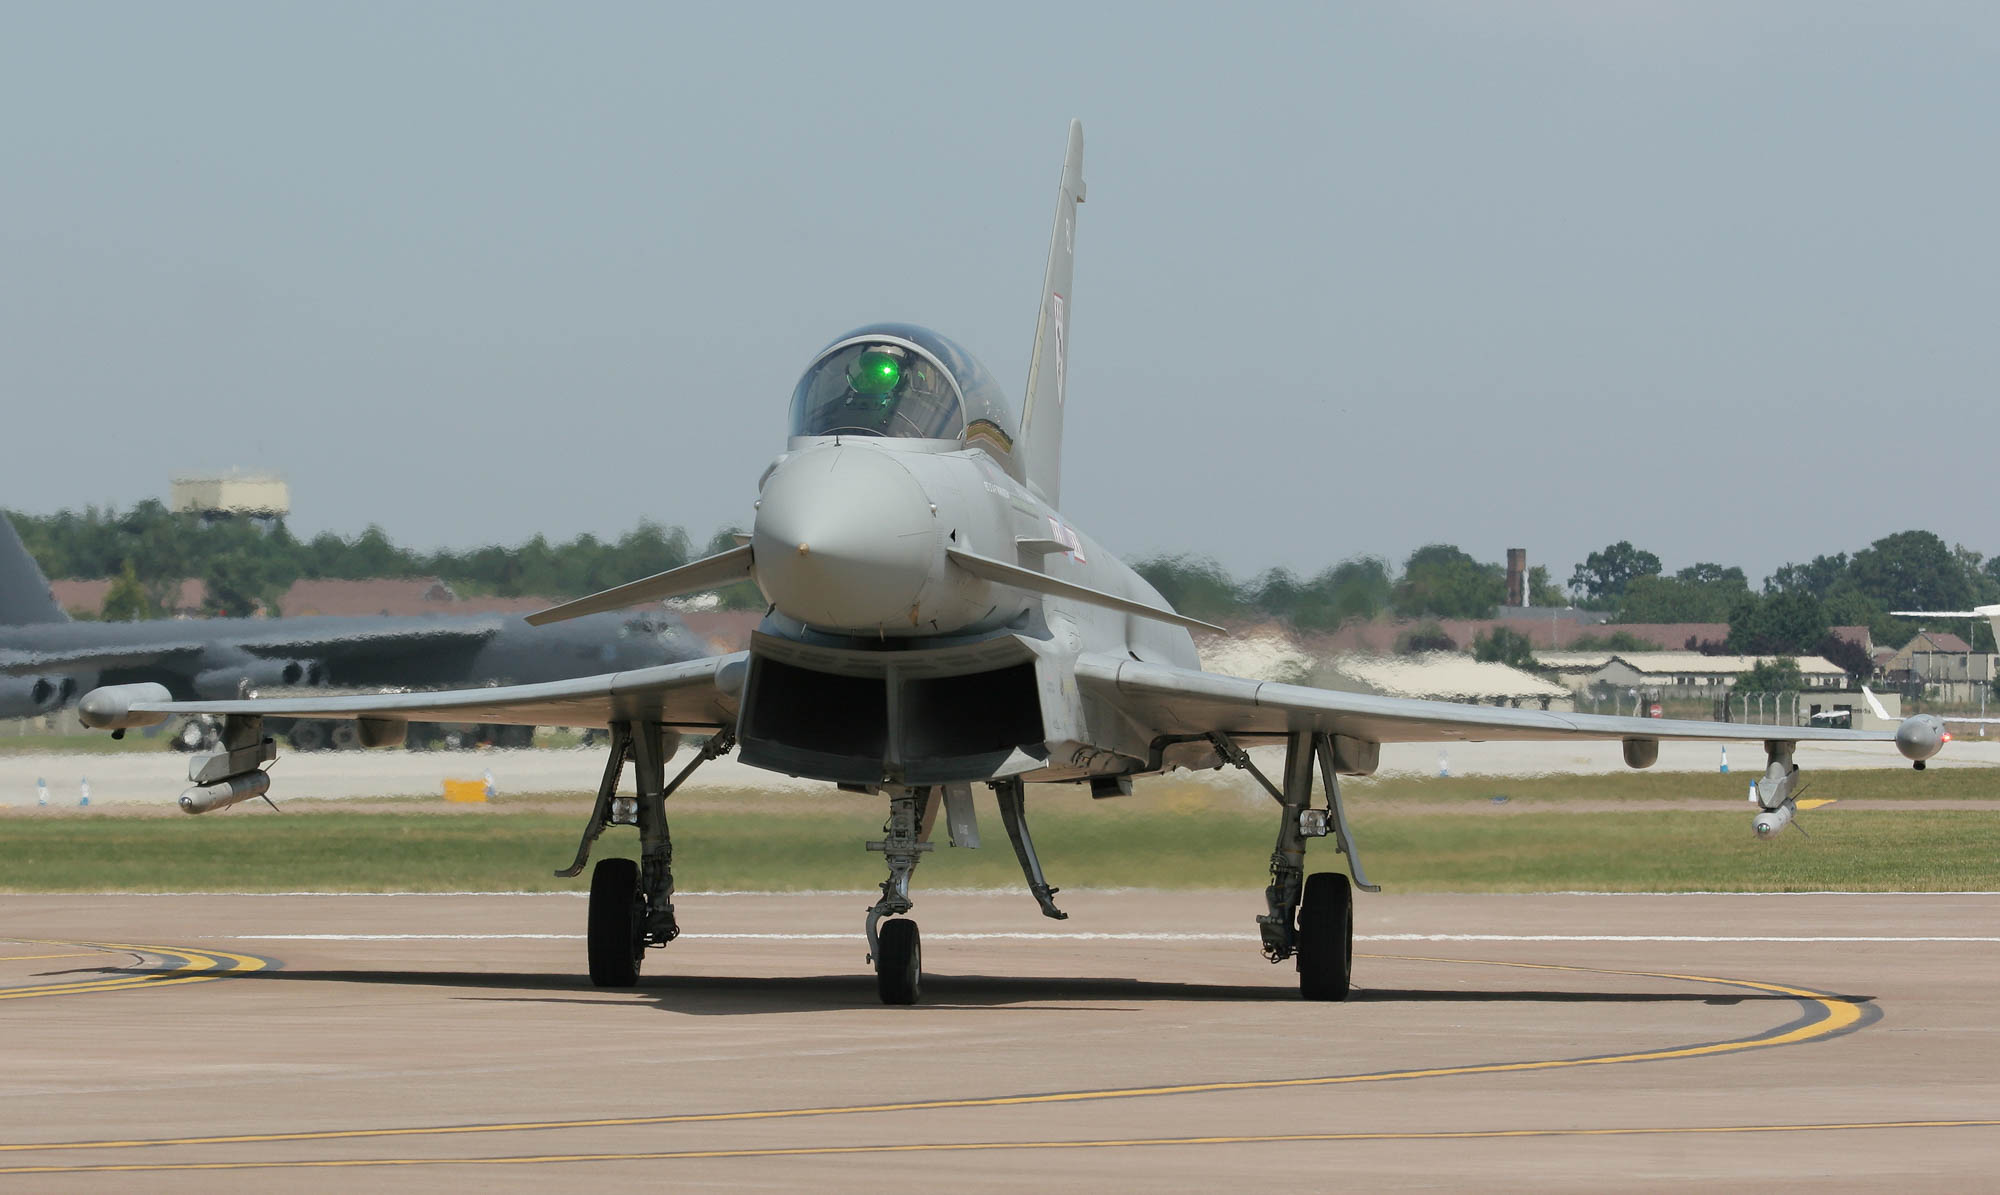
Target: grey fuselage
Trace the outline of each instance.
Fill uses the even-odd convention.
[[[757,581],[774,608],[753,640],[737,725],[745,763],[849,785],[920,784],[999,779],[1076,780],[1152,766],[1149,735],[1122,731],[1108,712],[1091,709],[1073,684],[1073,660],[1087,652],[1184,668],[1200,667],[1189,631],[1162,621],[981,579],[956,566],[947,553],[955,548],[1154,607],[1167,605],[1135,571],[1076,529],[983,447],[947,440],[829,436],[796,438],[763,478],[752,537]]]

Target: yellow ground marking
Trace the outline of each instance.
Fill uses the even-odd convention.
[[[86,947],[81,953],[17,957],[28,958],[84,957],[115,952],[156,956],[178,961],[172,970],[100,977],[29,986],[0,988],[0,1001],[76,995],[207,982],[232,974],[263,970],[270,962],[256,956],[209,950],[197,952],[175,947],[139,944],[12,939],[37,945]]]
[[[1732,987],[1792,997],[1808,1007],[1807,1018],[1751,1037],[1722,1042],[1580,1058],[1505,1062],[1329,1076],[1209,1082],[1049,1093],[762,1110],[456,1125],[324,1130],[139,1139],[0,1144],[0,1153],[436,1136],[769,1120],[824,1116],[1089,1102],[1119,1099],[1266,1090],[1546,1070],[1703,1057],[1799,1043],[1837,1034],[1855,1026],[1864,1016],[1862,1007],[1847,997],[1761,981],[1717,977],[1546,964],[1401,955],[1361,955],[1374,958],[1659,979]]]
[[[485,1157],[322,1159],[290,1161],[146,1162],[67,1165],[35,1165],[0,1168],[0,1175],[28,1174],[464,1166],[502,1166],[574,1163],[836,1156],[840,1155],[1091,1149],[1175,1146],[1391,1141],[1414,1142],[1498,1140],[1567,1137],[1623,1137],[1680,1135],[1721,1135],[2000,1127],[2000,1119],[1662,1127],[1530,1129],[1414,1132],[1364,1132],[989,1142],[960,1142],[722,1149],[643,1152],[524,1155]]]
[[[75,952],[23,955],[0,956],[0,962],[90,957],[100,953],[96,951]]]

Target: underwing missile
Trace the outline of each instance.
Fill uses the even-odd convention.
[[[268,791],[270,783],[268,772],[261,770],[226,777],[211,783],[197,785],[186,790],[178,800],[183,811],[190,814],[200,814],[264,796]]]
[[[1796,807],[1788,802],[1775,809],[1760,811],[1753,820],[1753,828],[1759,838],[1768,839],[1776,836],[1791,822]]]

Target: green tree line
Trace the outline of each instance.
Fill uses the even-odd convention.
[[[151,618],[168,612],[179,582],[191,576],[205,581],[210,613],[243,615],[260,608],[276,614],[278,597],[297,579],[437,576],[467,595],[574,597],[620,584],[732,546],[734,529],[723,529],[698,548],[683,529],[645,520],[615,540],[583,535],[555,543],[539,535],[517,545],[420,552],[399,546],[377,525],[349,538],[327,531],[302,541],[282,521],[206,520],[148,499],[125,511],[96,507],[41,516],[8,515],[50,578],[116,578],[104,617]],[[1545,608],[1573,603],[1605,612],[1612,624],[1596,638],[1616,650],[1645,642],[1616,629],[1618,623],[1702,622],[1728,625],[1724,639],[1687,644],[1695,649],[1753,654],[1822,654],[1859,675],[1868,671],[1864,652],[1827,634],[1833,626],[1866,625],[1880,644],[1902,644],[1919,628],[1888,613],[1900,609],[1958,610],[2000,600],[2000,564],[1924,530],[1888,535],[1857,551],[1783,565],[1754,589],[1742,568],[1701,561],[1668,574],[1657,555],[1621,540],[1577,563],[1564,592],[1541,566],[1529,571],[1530,604]],[[1305,577],[1281,567],[1238,581],[1212,559],[1188,554],[1155,556],[1134,565],[1177,609],[1208,621],[1281,620],[1305,630],[1330,630],[1350,621],[1392,616],[1414,620],[1490,617],[1505,598],[1505,568],[1443,543],[1413,551],[1397,569],[1378,556],[1351,558]],[[724,594],[726,604],[749,608],[759,601],[747,583]],[[1520,657],[1525,644],[1503,641],[1484,648],[1498,659]],[[1972,626],[1976,647],[1993,651],[1989,627],[1981,619]],[[1416,636],[1427,646],[1441,646],[1440,636]]]
[[[206,521],[195,515],[173,513],[153,499],[123,510],[95,507],[43,516],[6,512],[30,551],[51,579],[114,577],[104,616],[111,618],[156,618],[169,612],[181,580],[197,577],[206,583],[208,613],[241,616],[260,608],[278,614],[277,600],[297,579],[362,579],[382,577],[439,577],[465,595],[575,597],[681,565],[700,555],[683,529],[646,520],[613,541],[585,534],[557,543],[538,535],[518,545],[420,552],[396,545],[379,525],[348,538],[327,531],[302,541],[279,519],[267,525],[236,519]],[[704,550],[717,552],[733,545],[729,528],[710,538]],[[724,595],[738,604],[755,604],[754,594],[737,590]]]
[[[1610,613],[1613,623],[1703,622],[1728,624],[1728,634],[1721,643],[1696,643],[1693,647],[1746,654],[1819,653],[1857,674],[1866,674],[1865,661],[1852,658],[1859,649],[1828,640],[1831,626],[1865,626],[1878,645],[1902,645],[1921,628],[1918,621],[1893,617],[1896,610],[1956,611],[2000,601],[2000,558],[1990,560],[1960,545],[1951,547],[1931,531],[1911,530],[1885,536],[1851,554],[1820,555],[1807,562],[1782,565],[1753,590],[1742,569],[1703,562],[1666,574],[1657,555],[1622,541],[1590,554],[1569,581],[1580,605]],[[1963,626],[1925,619],[1930,628],[1969,632],[1975,650],[1994,651],[1991,627],[1981,618]]]

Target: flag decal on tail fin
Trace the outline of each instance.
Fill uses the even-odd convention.
[[[1059,406],[1066,402],[1065,322],[1063,295],[1053,293],[1050,298],[1054,340],[1057,398]]]

